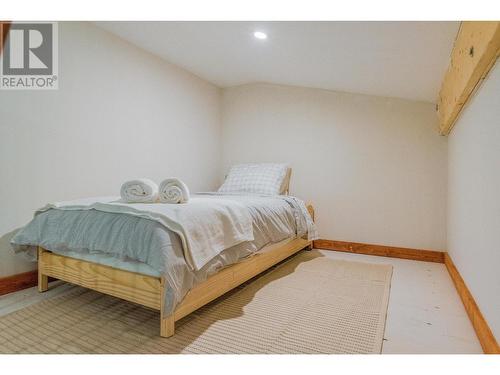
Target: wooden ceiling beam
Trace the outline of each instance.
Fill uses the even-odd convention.
[[[484,79],[500,54],[500,21],[463,21],[461,25],[452,51],[450,64],[444,78],[439,95],[437,107],[441,135],[448,135],[453,127],[461,111],[473,93]]]
[[[9,21],[0,21],[0,55],[1,53],[10,28],[11,22]]]

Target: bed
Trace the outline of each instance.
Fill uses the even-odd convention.
[[[186,210],[198,204],[203,207],[209,204],[244,208],[250,215],[253,235],[251,240],[242,237],[238,241],[228,242],[224,249],[209,254],[204,262],[197,264],[195,256],[190,263],[183,237],[170,227],[166,228],[161,221],[144,215],[143,211],[125,204],[115,204],[114,198],[109,198],[99,205],[88,203],[53,205],[40,210],[32,221],[11,240],[15,250],[38,258],[38,289],[41,293],[47,290],[49,277],[58,279],[145,306],[160,312],[160,336],[169,337],[175,334],[175,322],[304,248],[310,248],[314,234],[314,208],[289,195],[270,196],[222,193],[196,194],[191,203],[181,206],[167,205],[169,209]],[[217,227],[213,225],[208,228],[217,232]],[[154,205],[155,209],[165,206]]]

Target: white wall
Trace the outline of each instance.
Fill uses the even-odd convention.
[[[434,105],[397,99],[340,93],[322,90],[263,84],[251,84],[228,89],[223,91],[223,173],[234,163],[271,161],[290,162],[293,168],[291,193],[313,203],[316,208],[320,238],[439,250],[446,250],[446,223],[447,139],[438,135]]]
[[[488,77],[462,113],[449,138],[448,238],[448,252],[465,281],[497,339],[500,340],[500,65],[498,61]]]
[[[218,185],[220,172],[220,89],[146,52],[91,24],[73,23],[59,23],[59,91],[0,91],[0,277],[23,272],[33,268],[33,264],[22,261],[14,257],[8,243],[13,231],[29,221],[35,209],[50,201],[89,196],[118,194],[121,182],[130,178],[146,176],[158,181],[164,177],[173,175],[183,178],[193,191],[213,189]]]

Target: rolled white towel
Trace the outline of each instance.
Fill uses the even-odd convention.
[[[168,178],[161,182],[159,188],[159,198],[160,202],[165,203],[188,203],[190,196],[189,190],[186,184],[180,180],[176,178]]]
[[[125,201],[129,203],[155,203],[158,199],[158,185],[154,182],[146,178],[140,178],[140,179],[128,181],[122,184],[120,191],[121,198]]]

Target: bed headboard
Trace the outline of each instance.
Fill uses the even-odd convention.
[[[292,170],[289,166],[287,169],[287,170],[286,174],[280,189],[280,194],[283,195],[288,195],[289,193],[289,189],[290,181]]]

